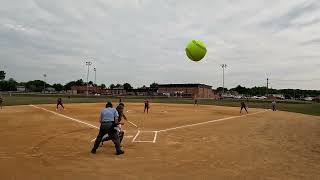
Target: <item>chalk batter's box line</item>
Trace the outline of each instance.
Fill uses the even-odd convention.
[[[123,136],[126,138],[130,138],[134,137],[130,135],[128,136]],[[97,138],[93,138],[90,142],[94,142],[96,139]],[[103,138],[107,137],[109,135],[104,135]]]
[[[138,130],[138,131],[134,137],[132,141],[134,143],[156,143],[156,142],[158,131],[142,131]],[[154,136],[152,141],[146,141],[136,140],[138,136],[139,136],[141,132],[150,132],[154,133]]]

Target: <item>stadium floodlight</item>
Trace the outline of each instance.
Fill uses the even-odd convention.
[[[88,61],[86,62],[86,66],[88,66],[87,73],[87,89],[86,93],[87,91],[86,95],[88,96],[89,93],[88,90],[89,76],[89,68],[92,64],[92,62]]]
[[[96,68],[93,69],[95,73],[94,84],[96,84]]]
[[[94,75],[94,80],[95,92],[96,94],[96,68],[94,68],[95,76]]]
[[[44,80],[44,95],[46,91],[46,80],[47,74],[43,74]]]
[[[224,74],[225,68],[228,66],[226,64],[222,64],[221,66],[223,69],[223,86],[222,95],[224,95]]]

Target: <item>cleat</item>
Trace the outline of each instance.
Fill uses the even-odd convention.
[[[118,155],[124,154],[124,151],[122,150],[118,151],[117,150],[116,155]]]
[[[96,150],[92,149],[91,152],[92,154],[96,154]]]

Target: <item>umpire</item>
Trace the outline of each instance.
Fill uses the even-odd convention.
[[[116,109],[112,108],[113,107],[111,102],[109,102],[106,104],[106,108],[101,111],[100,118],[100,124],[101,122],[99,133],[95,141],[94,146],[91,151],[91,153],[95,154],[98,147],[101,142],[104,135],[107,134],[111,139],[115,145],[116,153],[118,155],[124,154],[124,152],[125,151],[121,150],[120,144],[120,140],[117,131],[114,130],[114,125],[119,123],[118,122],[119,115]]]
[[[119,104],[116,108],[117,111],[119,115],[118,122],[118,126],[115,126],[115,130],[116,128],[120,131],[116,131],[118,132],[119,139],[120,141],[120,145],[122,141],[124,136],[124,131],[122,129],[121,125],[123,125],[123,123],[121,123],[122,118],[124,118],[126,121],[127,119],[124,113],[124,103],[119,103]],[[102,144],[100,145],[103,145],[103,142],[111,140],[112,139],[108,136],[102,139]]]

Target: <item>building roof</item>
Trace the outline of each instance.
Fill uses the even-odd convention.
[[[87,90],[87,86],[85,85],[81,86],[73,86],[72,85],[71,90]],[[88,90],[93,90],[100,89],[102,88],[98,86],[94,87],[96,86],[88,86]]]
[[[211,88],[213,87],[208,85],[196,83],[191,83],[189,84],[159,84],[158,87],[161,88],[177,87],[203,87],[212,89]]]
[[[142,89],[129,89],[126,91],[131,92],[157,92],[157,89],[153,88],[142,88],[144,89],[140,88]]]

